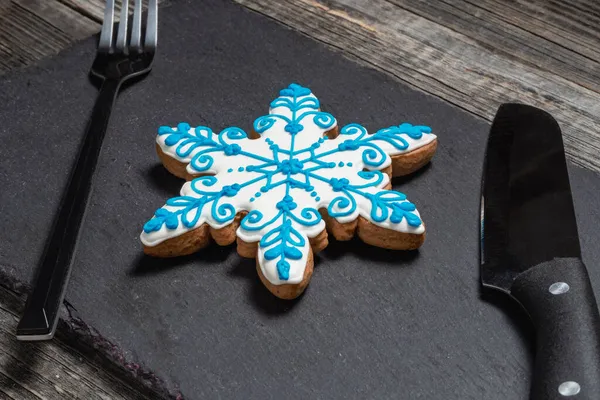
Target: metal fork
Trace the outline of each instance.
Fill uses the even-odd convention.
[[[93,176],[113,106],[121,84],[127,80],[147,74],[151,69],[157,42],[157,0],[149,0],[144,42],[141,41],[142,23],[142,0],[135,0],[130,41],[128,41],[128,0],[123,0],[116,42],[113,40],[114,0],[107,0],[102,28],[96,56],[89,74],[102,80],[97,99],[92,112],[76,162],[72,169],[69,182],[65,191],[41,260],[35,284],[26,304],[24,313],[17,327],[17,339],[28,341],[48,340],[54,336],[59,316],[60,305],[62,304],[82,223],[92,188]]]

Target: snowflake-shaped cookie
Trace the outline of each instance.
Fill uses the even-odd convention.
[[[175,128],[163,126],[158,129],[157,151],[165,167],[177,176],[190,180],[183,185],[180,196],[169,199],[144,226],[141,238],[146,253],[154,256],[165,257],[190,254],[207,245],[212,237],[221,246],[237,242],[238,253],[246,257],[256,257],[258,275],[271,292],[282,298],[294,298],[303,292],[310,279],[313,269],[313,254],[327,246],[327,231],[339,240],[349,240],[356,233],[365,242],[381,247],[396,249],[416,249],[423,243],[425,229],[418,212],[402,193],[391,190],[390,177],[410,173],[429,162],[436,149],[437,139],[429,127],[404,124],[382,129],[371,135],[359,124],[350,124],[338,129],[336,120],[331,114],[321,111],[318,99],[306,88],[291,83],[270,105],[270,113],[257,119],[251,136],[238,127],[227,128],[217,134],[204,125],[193,128],[182,122]]]

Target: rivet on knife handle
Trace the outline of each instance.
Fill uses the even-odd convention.
[[[537,347],[531,394],[532,400],[555,400],[567,398],[594,400],[600,399],[600,318],[596,301],[585,266],[582,261],[575,214],[561,132],[557,122],[548,113],[530,106],[519,104],[503,104],[498,110],[489,135],[482,185],[481,246],[481,279],[484,286],[506,292],[522,304],[534,323],[537,336]]]
[[[534,323],[537,333],[535,363],[531,393],[532,399],[560,399],[573,396],[577,399],[600,399],[600,317],[587,272],[581,260],[577,258],[560,258],[540,264],[519,275],[512,286],[511,295],[522,304]]]

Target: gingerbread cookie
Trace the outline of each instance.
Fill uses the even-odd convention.
[[[153,256],[166,257],[190,254],[209,244],[212,237],[220,246],[236,243],[240,256],[256,258],[256,267],[261,280],[272,293],[281,298],[290,299],[299,296],[307,286],[313,271],[313,254],[328,246],[328,232],[338,240],[348,240],[356,234],[365,242],[375,246],[399,250],[420,248],[425,238],[425,228],[415,207],[402,193],[391,190],[390,177],[409,174],[429,162],[437,148],[437,139],[429,127],[404,124],[382,129],[371,135],[359,124],[349,124],[338,130],[337,121],[331,114],[321,111],[319,101],[307,88],[291,83],[270,105],[269,114],[256,119],[252,136],[237,127],[227,128],[217,134],[204,125],[193,128],[182,122],[176,128],[159,127],[157,139],[157,152],[165,167],[175,175],[190,180],[183,185],[180,196],[168,200],[143,227],[141,238],[146,253]]]

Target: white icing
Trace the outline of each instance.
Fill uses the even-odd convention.
[[[266,140],[270,139],[282,149],[289,149],[294,139],[294,150],[307,148],[324,136],[326,130],[318,126],[310,115],[302,120],[303,130],[294,136],[285,131],[286,122],[279,119],[257,139],[228,140],[228,143],[236,143],[246,152],[272,159],[274,154]],[[222,152],[209,153],[215,162],[204,174],[216,174],[217,181],[211,186],[205,186],[201,180],[184,183],[181,192],[181,196],[202,197],[192,190],[192,184],[205,191],[218,191],[227,185],[239,184],[261,177],[263,173],[246,171],[246,166],[258,166],[265,163],[241,154],[228,156]],[[282,184],[263,193],[259,190],[266,182],[262,180],[243,188],[233,197],[224,197],[217,204],[230,203],[236,212],[258,210],[264,215],[261,221],[269,221],[279,213],[276,205],[286,195],[286,185]],[[274,285],[299,283],[303,278],[310,238],[315,237],[326,228],[323,220],[309,227],[292,220],[292,225],[305,240],[305,245],[301,246],[302,258],[298,260],[289,260],[290,266],[288,280],[280,280],[277,269],[277,259],[267,260],[263,255],[274,246],[259,247],[258,260],[263,275]],[[366,184],[371,181],[358,176],[357,172],[367,169],[362,158],[364,147],[356,150],[338,152],[319,158],[324,162],[344,163],[344,167],[318,169],[318,174],[324,178],[346,178],[354,185]],[[325,208],[341,193],[333,191],[331,184],[312,178],[310,182],[318,196],[313,196],[304,189],[290,188],[289,194],[298,206],[294,211],[298,216],[304,207]],[[155,246],[168,239],[179,236],[205,223],[217,229],[230,224],[232,220],[222,223],[213,218],[210,207],[204,207],[197,223],[189,229],[179,222],[177,229],[170,229],[163,225],[159,230],[148,233],[142,231],[141,240],[145,246]],[[382,222],[375,222],[371,217],[371,205],[369,200],[361,196],[356,196],[357,208],[352,214],[336,219],[342,223],[353,221],[360,215],[376,225],[396,231],[417,234],[425,232],[423,224],[417,227],[410,226],[405,217],[398,223],[392,223],[389,218]],[[382,140],[373,141],[386,153],[384,163],[377,169],[382,169],[390,165],[392,156],[415,150],[434,141],[437,137],[432,134],[423,134],[419,139],[403,136],[408,144],[407,149],[401,150]],[[164,153],[180,162],[187,163],[187,171],[191,174],[198,174],[189,161],[203,148],[197,148],[184,158],[177,155],[176,145],[170,146],[165,143],[168,135],[158,135],[157,142]],[[236,235],[245,242],[257,242],[275,226],[269,225],[255,231],[245,229],[240,225]],[[353,135],[339,135],[336,139],[323,141],[315,152],[321,154],[337,148],[340,143],[359,136],[358,132]],[[383,180],[376,186],[364,188],[364,192],[374,194],[380,192],[389,182],[387,175],[383,174]],[[269,110],[270,115],[277,114],[292,118],[292,111],[285,107],[276,107]],[[273,184],[287,179],[287,175],[280,172],[272,177]],[[303,170],[318,166],[313,161],[304,162]],[[316,110],[308,108],[297,112],[296,117]],[[293,156],[299,160],[306,158],[311,154],[307,152]],[[304,174],[293,174],[291,178],[304,181]],[[279,152],[279,160],[290,159],[289,155]],[[178,208],[166,205],[164,209],[174,211]],[[313,94],[296,99],[312,98],[317,99]],[[271,166],[263,169],[273,171],[277,166]],[[417,210],[411,212],[420,218]],[[212,134],[215,142],[218,134]],[[240,173],[237,168],[245,168]],[[262,193],[259,198],[255,193]],[[340,211],[338,206],[334,211]]]

